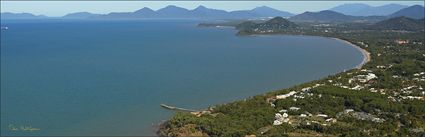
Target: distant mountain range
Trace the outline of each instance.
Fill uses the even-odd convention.
[[[101,15],[102,14],[94,14],[87,12],[77,12],[75,13],[71,13],[64,16],[62,16],[62,18],[73,19],[81,19],[88,18],[97,17]]]
[[[405,16],[411,18],[419,19],[424,18],[424,6],[418,5],[408,6],[396,4],[391,4],[380,6],[374,7],[364,4],[345,4],[330,9],[330,10],[341,13],[346,15],[357,16],[383,16],[396,17]]]
[[[262,7],[258,7],[251,10],[244,10],[229,12],[232,14],[238,15],[243,14],[258,16],[269,17],[274,17],[278,16],[283,17],[289,17],[294,15],[294,14],[284,11],[277,10],[266,6],[260,6]]]
[[[207,8],[203,6],[200,6],[192,10],[191,10],[171,5],[164,8],[155,11],[146,7],[140,10],[133,12],[110,13],[105,15],[97,16],[97,18],[155,18],[215,18],[228,19],[249,18],[272,17],[278,16],[287,17],[291,16],[294,14],[278,10],[268,7],[264,6],[255,8],[251,10],[243,10],[227,12],[228,11]]]
[[[400,10],[388,16],[393,17],[398,17],[403,16],[416,19],[420,19],[424,18],[425,11],[425,7],[418,5],[413,5],[415,6],[411,6]]]
[[[398,11],[404,8],[407,8],[408,6],[396,4],[386,4],[388,5],[378,6],[374,7],[369,5],[363,4],[345,4],[329,9],[332,11],[338,12],[346,15],[357,16],[386,16]]]
[[[292,17],[288,19],[295,22],[309,22],[328,23],[335,23],[354,22],[375,22],[380,21],[384,19],[386,19],[386,17],[382,16],[355,16],[345,15],[334,11],[328,10],[324,10],[326,11],[314,12],[305,12],[301,14]]]
[[[424,17],[424,6],[416,5],[408,7],[402,5],[392,4],[376,7],[363,4],[346,4],[335,7],[330,10],[326,10],[317,12],[305,12],[301,14],[295,15],[291,13],[264,6],[259,7],[249,10],[228,11],[208,8],[203,6],[200,6],[192,10],[187,9],[171,5],[155,11],[146,7],[133,12],[114,12],[106,14],[95,14],[87,12],[83,12],[71,13],[61,17],[56,18],[69,19],[130,19],[153,18],[185,18],[208,19],[240,19],[263,18],[281,16],[295,22],[373,22],[378,22],[393,17],[405,16],[411,18],[420,19]],[[1,13],[1,19],[34,19],[49,18],[42,15],[35,15],[28,13],[7,13]],[[380,15],[382,16],[375,16]]]
[[[295,22],[315,22],[328,23],[332,22],[334,23],[355,22],[366,22],[373,23],[381,21],[390,18],[403,16],[416,19],[420,19],[424,17],[424,7],[419,5],[415,5],[413,6],[407,7],[399,10],[387,16],[357,16],[347,15],[334,11],[330,10],[326,10],[317,12],[305,12],[301,14],[293,16],[288,19]],[[353,4],[354,9],[361,9],[365,5],[361,5]],[[383,7],[391,7],[391,5],[386,5],[388,6],[380,6]],[[345,12],[349,11],[350,8],[346,8]],[[344,5],[341,7],[345,7],[350,5]],[[393,7],[395,7],[394,4]]]
[[[0,17],[3,19],[36,19],[47,18],[46,16],[42,15],[36,15],[29,13],[17,13],[3,12],[5,13],[1,13]]]

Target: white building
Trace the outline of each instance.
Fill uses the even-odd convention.
[[[316,116],[320,117],[324,117],[325,118],[329,116],[324,114],[319,114]]]
[[[295,107],[290,107],[290,110],[297,111],[301,108]]]
[[[284,99],[293,95],[297,93],[298,92],[292,91],[286,94],[278,95],[277,94],[276,99]]]
[[[337,120],[333,118],[330,118],[325,120],[326,122],[330,122],[334,123],[338,121]]]

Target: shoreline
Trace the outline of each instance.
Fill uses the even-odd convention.
[[[362,62],[349,70],[356,69],[360,69],[367,63],[371,61],[371,59],[370,52],[350,42],[349,41],[334,37],[319,36],[315,35],[288,35],[291,36],[307,36],[320,37],[327,38],[335,40],[348,44],[348,45],[353,47],[359,51],[360,51],[363,57]],[[156,132],[158,136],[161,131],[161,127],[164,126],[165,123],[171,119],[168,119],[159,124],[159,129],[156,130]],[[256,34],[254,35],[248,35],[251,36],[265,36],[260,34]],[[345,71],[341,72],[335,74],[338,74],[345,73]],[[311,82],[310,80],[309,82],[299,83],[300,84],[308,83]],[[286,89],[288,88],[284,88],[282,89]],[[288,34],[283,34],[286,35]],[[267,93],[269,92],[264,92]],[[268,35],[267,33],[266,35]],[[235,101],[237,101],[236,99]]]
[[[371,59],[370,52],[369,52],[361,47],[350,42],[349,41],[334,37],[321,36],[317,35],[300,35],[282,34],[254,34],[252,35],[246,35],[249,36],[264,36],[271,35],[269,36],[275,35],[279,35],[296,36],[307,36],[318,37],[327,38],[339,41],[347,44],[355,48],[362,53],[363,59],[361,63],[357,65],[353,68],[351,69],[360,69],[367,63],[371,61]]]
[[[362,53],[363,57],[363,58],[362,62],[354,67],[356,69],[361,69],[366,63],[370,62],[371,59],[370,52],[369,52],[366,50],[362,48],[361,47],[354,44],[350,42],[339,38],[333,38],[335,37],[331,38],[332,39],[340,41],[349,45],[355,48]]]

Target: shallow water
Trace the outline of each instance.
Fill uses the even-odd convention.
[[[358,50],[344,43],[327,38],[307,36],[236,36],[233,28],[197,28],[197,21],[185,20],[106,21],[80,21],[41,20],[37,21],[2,21],[2,26],[8,26],[9,30],[2,30],[1,35],[1,135],[154,135],[154,130],[159,122],[170,117],[174,112],[159,107],[161,103],[194,109],[206,108],[210,105],[228,102],[324,77],[354,67],[362,61],[362,55]],[[13,127],[30,126],[41,129],[38,131],[11,131],[9,125]]]

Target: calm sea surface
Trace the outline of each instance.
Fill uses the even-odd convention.
[[[168,20],[121,21],[82,21],[41,20],[37,21],[2,21],[2,26],[6,26],[10,29],[1,31],[1,135],[154,135],[157,124],[173,115],[173,111],[160,108],[161,103],[194,109],[206,108],[210,105],[228,102],[317,79],[354,67],[362,61],[361,53],[347,44],[327,38],[306,36],[235,36],[236,31],[231,28],[202,28],[196,27],[198,21]],[[20,130],[21,125],[41,129],[33,132]],[[13,126],[20,131],[12,131]]]

